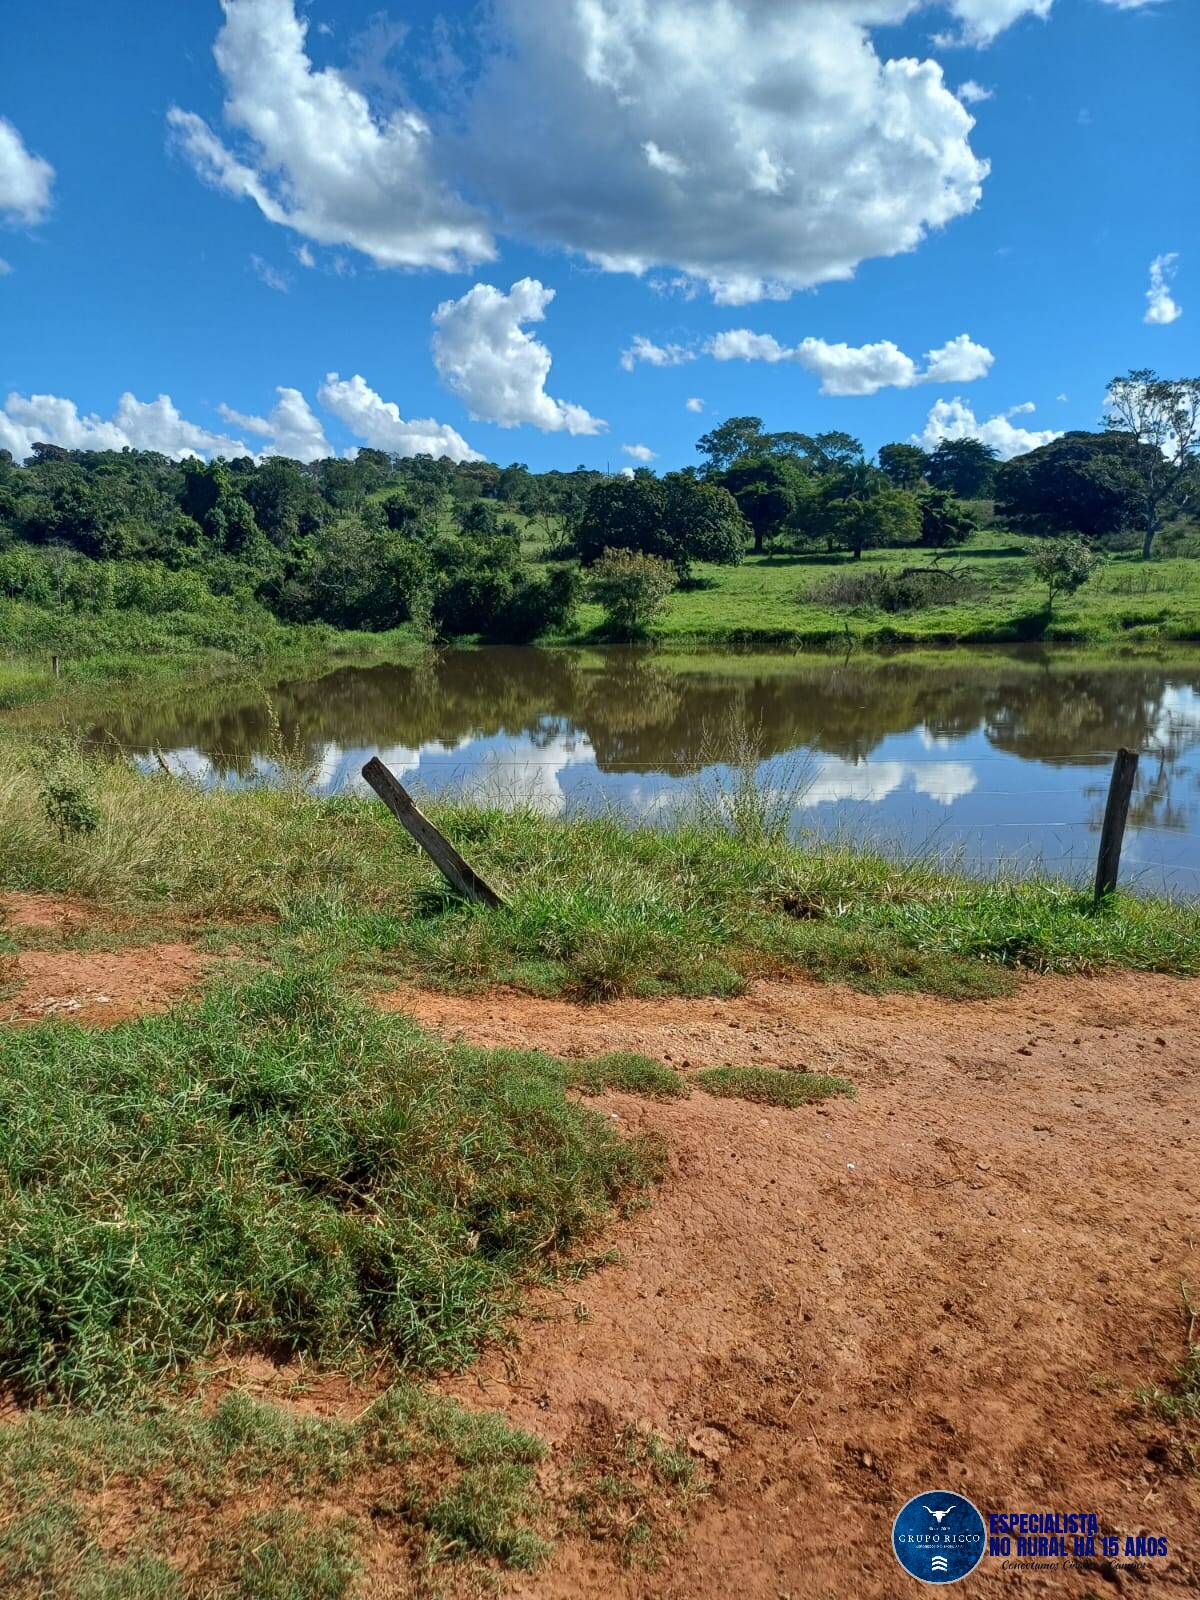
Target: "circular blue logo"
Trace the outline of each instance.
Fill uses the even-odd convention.
[[[907,1502],[896,1517],[892,1533],[893,1549],[898,1561],[907,1573],[923,1582],[936,1584],[955,1583],[973,1571],[985,1554],[986,1536],[984,1520],[977,1508],[963,1496],[949,1491],[932,1491],[916,1496]]]

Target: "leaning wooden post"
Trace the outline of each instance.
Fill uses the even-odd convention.
[[[1122,846],[1139,758],[1137,753],[1121,748],[1115,758],[1101,834],[1096,877],[1094,903],[1098,906],[1117,886]]]
[[[504,909],[507,903],[465,860],[442,834],[424,815],[398,780],[378,758],[373,758],[362,770],[362,776],[415,841],[430,857],[451,886],[464,897],[493,909]]]

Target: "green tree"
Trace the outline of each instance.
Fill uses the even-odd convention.
[[[984,498],[991,494],[998,456],[996,450],[977,438],[943,439],[928,458],[926,477],[933,487],[947,490],[964,499]]]
[[[649,472],[600,481],[592,489],[577,528],[576,545],[583,566],[591,567],[607,549],[627,549],[669,560],[681,581],[688,579],[693,561],[707,561],[726,565],[739,563],[744,552],[748,529],[732,496],[720,485],[700,481],[685,473],[670,473],[659,479]]]
[[[807,438],[807,460],[813,471],[821,475],[829,475],[841,473],[864,464],[864,450],[861,441],[841,430],[830,430]]]
[[[767,541],[774,539],[796,511],[800,501],[803,471],[794,460],[784,457],[759,455],[743,457],[721,475],[721,483],[733,497],[741,513],[753,531],[755,554],[761,554]]]
[[[1101,559],[1099,553],[1076,535],[1063,538],[1048,538],[1030,555],[1029,564],[1033,576],[1047,588],[1047,613],[1052,615],[1055,598],[1060,595],[1074,593],[1090,579]]]
[[[884,445],[878,451],[879,468],[895,488],[916,489],[924,482],[928,459],[927,453],[919,447],[908,443],[897,442]]]
[[[710,474],[723,472],[742,456],[754,453],[763,446],[762,420],[756,416],[732,417],[702,436],[696,446],[697,451],[706,458],[705,469]]]
[[[920,543],[926,547],[940,549],[961,545],[975,532],[978,524],[970,509],[947,490],[926,487],[917,497],[920,520]]]
[[[493,502],[477,499],[465,505],[460,505],[456,512],[456,518],[461,531],[466,537],[482,539],[507,538],[519,544],[519,527],[511,518],[500,518]]]
[[[855,560],[860,560],[864,550],[917,542],[922,530],[917,498],[906,491],[892,488],[877,470],[861,462],[845,470],[830,480],[822,496],[822,505],[817,514],[817,523],[833,546],[849,550]]]
[[[1162,454],[1152,445],[1140,443],[1130,433],[1115,431],[1100,433],[1075,431],[1001,465],[996,472],[995,490],[998,512],[1013,526],[1036,533],[1075,532],[1095,539],[1138,525],[1143,511],[1144,478],[1156,472]]]
[[[1149,369],[1134,369],[1126,376],[1113,379],[1108,388],[1106,427],[1151,448],[1139,456],[1141,484],[1141,519],[1144,560],[1150,557],[1166,511],[1181,509],[1195,499],[1199,485],[1196,454],[1200,449],[1200,378],[1165,380]]]

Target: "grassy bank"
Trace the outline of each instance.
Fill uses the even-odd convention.
[[[204,680],[233,675],[302,671],[306,663],[326,663],[348,655],[363,658],[385,656],[412,645],[412,631],[402,628],[383,634],[348,633],[323,625],[288,625],[279,622],[257,604],[225,601],[207,610],[75,610],[65,606],[47,607],[0,597],[0,712],[38,703],[75,702],[90,691],[129,686],[148,688],[185,679]]]
[[[908,549],[867,552],[859,563],[843,555],[751,555],[737,568],[697,565],[695,585],[673,592],[650,633],[653,643],[672,654],[728,646],[835,653],[943,652],[950,648],[1041,644],[1103,656],[1162,650],[1193,654],[1200,643],[1200,559],[1166,556],[1147,564],[1131,554],[1111,555],[1088,585],[1047,612],[1044,593],[1031,577],[1024,544],[999,530],[990,530],[944,559],[962,573],[968,598],[912,611],[890,612],[870,606],[831,605],[824,592],[831,581],[847,574],[893,573],[930,562],[930,552]],[[0,710],[71,701],[92,690],[141,687],[241,674],[274,675],[347,659],[380,659],[415,648],[417,636],[408,624],[386,633],[342,632],[326,625],[285,625],[253,601],[219,598],[200,610],[77,610],[0,598]],[[601,608],[584,601],[571,632],[548,635],[542,644],[585,646],[603,637]],[[537,567],[546,551],[540,543],[526,552]]]
[[[862,647],[1004,644],[1041,641],[1057,644],[1108,645],[1149,641],[1184,643],[1200,641],[1200,560],[1166,557],[1147,563],[1133,555],[1111,555],[1091,582],[1075,595],[1057,600],[1052,617],[1047,613],[1045,592],[1032,577],[1023,543],[997,530],[979,534],[943,559],[964,573],[972,598],[910,612],[890,613],[876,608],[831,606],[818,593],[831,577],[849,572],[892,571],[928,564],[932,553],[908,548],[867,552],[859,563],[846,556],[750,556],[737,568],[698,565],[699,587],[676,591],[652,631],[656,641],[672,646],[737,644],[835,650],[849,638]],[[585,605],[580,614],[580,638],[602,623],[600,608]]]
[[[460,989],[508,983],[539,994],[730,993],[758,972],[800,971],[869,988],[915,988],[962,996],[999,992],[1017,967],[1080,971],[1115,964],[1160,971],[1200,971],[1200,907],[1122,896],[1097,914],[1077,886],[1033,878],[978,881],[929,860],[902,862],[833,845],[804,847],[786,839],[776,804],[747,781],[718,802],[697,802],[656,828],[632,828],[619,817],[549,819],[535,811],[435,804],[431,813],[479,869],[510,897],[507,910],[486,914],[450,898],[436,872],[376,801],[348,795],[318,800],[294,786],[210,794],[165,773],[146,779],[127,766],[63,749],[44,754],[13,744],[0,752],[0,870],[9,886],[77,893],[111,908],[239,923],[239,939],[307,960],[319,956],[369,980],[387,974]],[[62,795],[84,812],[86,832],[60,829]]]

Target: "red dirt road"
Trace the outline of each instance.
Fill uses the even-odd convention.
[[[504,994],[466,1000],[405,992],[384,1002],[452,1035],[581,1055],[630,1048],[681,1064],[770,1063],[845,1073],[859,1096],[791,1113],[703,1095],[665,1106],[615,1094],[595,1103],[630,1131],[661,1130],[671,1151],[669,1176],[654,1205],[610,1233],[624,1261],[563,1291],[535,1295],[516,1355],[494,1352],[452,1388],[468,1403],[497,1407],[549,1438],[564,1461],[581,1442],[634,1420],[687,1439],[710,1463],[716,1481],[669,1556],[652,1572],[622,1568],[609,1545],[564,1542],[550,1567],[516,1585],[527,1596],[871,1600],[929,1592],[903,1575],[889,1551],[891,1520],[910,1495],[939,1487],[962,1490],[983,1510],[1096,1510],[1105,1531],[1165,1535],[1172,1553],[1146,1573],[1053,1570],[1013,1573],[989,1557],[958,1593],[1181,1596],[1200,1592],[1200,1479],[1181,1471],[1166,1425],[1140,1416],[1131,1389],[1166,1375],[1183,1350],[1180,1280],[1199,1285],[1200,984],[1116,973],[1102,978],[1028,980],[1011,1000],[963,1005],[916,997],[876,998],[809,984],[761,984],[741,1000],[624,1002],[584,1009]]]

